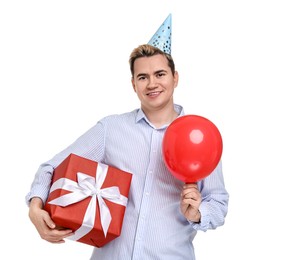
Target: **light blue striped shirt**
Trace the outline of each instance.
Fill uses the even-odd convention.
[[[95,248],[91,259],[102,260],[194,260],[195,256],[192,242],[198,230],[204,230],[213,229],[224,224],[224,220],[227,213],[228,203],[228,194],[225,188],[222,172],[221,161],[213,173],[198,183],[202,196],[202,202],[200,207],[201,217],[201,223],[191,223],[180,213],[180,194],[184,183],[172,176],[165,166],[162,156],[162,141],[167,125],[157,129],[150,123],[141,109],[137,109],[131,112],[118,115],[112,115],[104,118],[63,151],[54,156],[50,161],[42,164],[36,174],[30,190],[26,197],[27,204],[31,197],[37,196],[46,201],[48,194],[53,170],[71,153],[113,166],[133,174],[129,197],[123,223],[122,232],[120,236],[101,248]],[[182,106],[174,105],[179,116],[185,115]]]

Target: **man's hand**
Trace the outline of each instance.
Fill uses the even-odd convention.
[[[36,197],[35,197],[31,200],[29,208],[29,217],[32,223],[33,223],[42,239],[52,243],[65,243],[64,239],[68,236],[73,235],[72,230],[66,229],[57,228],[55,224],[51,218],[48,212],[43,209],[43,203],[41,199]]]
[[[181,199],[180,206],[182,214],[189,220],[195,222],[200,222],[201,216],[201,214],[199,210],[199,207],[201,203],[201,194],[199,191],[196,183],[192,183],[190,184],[185,184],[181,193]]]

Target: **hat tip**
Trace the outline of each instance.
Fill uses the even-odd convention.
[[[157,48],[158,48],[165,53],[170,54],[171,54],[171,36],[172,32],[171,23],[172,14],[170,13],[152,37],[148,43],[148,44]]]

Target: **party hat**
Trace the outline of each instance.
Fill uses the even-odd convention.
[[[158,48],[164,52],[168,54],[171,54],[171,29],[172,31],[171,24],[171,15],[170,13],[163,23],[156,32],[153,36],[148,43],[150,45]]]

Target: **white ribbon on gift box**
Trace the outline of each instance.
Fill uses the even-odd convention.
[[[101,189],[107,174],[108,166],[98,162],[96,174],[96,179],[93,177],[84,173],[78,172],[77,175],[77,182],[71,180],[66,178],[61,178],[54,182],[51,187],[50,192],[58,189],[62,189],[73,192],[61,196],[49,202],[51,204],[60,206],[64,207],[69,205],[80,201],[85,199],[90,196],[92,197],[88,206],[85,213],[82,224],[75,232],[73,235],[66,238],[77,241],[88,233],[93,229],[95,220],[96,210],[96,201],[98,200],[100,211],[101,223],[105,238],[112,219],[109,209],[104,200],[105,199],[117,204],[125,206],[127,205],[127,197],[123,196],[120,192],[119,188],[115,186],[110,187]]]

